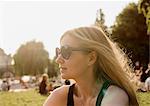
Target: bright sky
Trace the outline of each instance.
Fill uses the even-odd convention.
[[[106,25],[109,26],[113,25],[115,18],[129,2],[136,2],[136,4],[138,0],[110,0],[88,1],[43,1],[39,0],[37,1],[35,0],[31,1],[27,0],[27,1],[20,0],[20,1],[9,0],[5,0],[0,2],[0,49],[1,47],[5,52],[5,53],[14,55],[19,47],[20,47],[20,45],[25,43],[28,41],[34,40],[43,42],[45,49],[49,52],[50,58],[53,58],[55,54],[55,47],[59,47],[59,39],[62,34],[68,29],[76,27],[90,25],[94,23],[96,18],[96,14],[97,10],[101,8],[104,12],[105,16]]]

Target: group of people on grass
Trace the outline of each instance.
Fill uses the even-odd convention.
[[[54,83],[50,82],[49,83],[48,76],[47,74],[43,74],[42,77],[42,79],[39,85],[39,93],[42,95],[49,95],[51,92],[52,91],[57,88],[61,86],[53,86],[53,84]],[[70,85],[71,81],[70,83],[70,80],[65,80],[64,83],[66,85]]]
[[[137,90],[140,91],[144,92],[149,91],[150,91],[150,64],[149,62],[147,66],[140,65],[139,61],[138,60],[135,64],[135,68],[134,72],[133,79],[136,80]]]

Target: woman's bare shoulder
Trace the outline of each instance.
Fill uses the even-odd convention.
[[[45,106],[66,106],[67,98],[68,91],[69,87],[68,85],[64,85],[54,90],[49,96],[46,100],[44,104],[42,105]]]
[[[102,101],[102,106],[129,106],[129,99],[128,95],[124,90],[117,86],[113,85],[111,85],[107,90],[105,95]]]

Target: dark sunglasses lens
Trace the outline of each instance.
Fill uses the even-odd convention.
[[[67,58],[68,60],[71,54],[71,50],[69,48],[63,47],[61,49],[61,54],[63,58],[67,60]]]

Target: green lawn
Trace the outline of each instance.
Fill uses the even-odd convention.
[[[150,92],[146,93],[145,93],[139,92],[141,93],[137,93],[138,98],[140,106],[150,106]]]
[[[28,90],[30,91],[19,92],[13,93],[15,92],[0,92],[0,106],[42,106],[42,105],[44,101],[47,97],[48,96],[42,96],[35,90]],[[150,106],[150,92],[148,93],[137,93],[140,105],[141,106]]]
[[[42,106],[42,105],[44,101],[47,97],[48,96],[43,96],[39,94],[36,90],[28,90],[30,91],[16,92],[0,92],[0,106]]]

